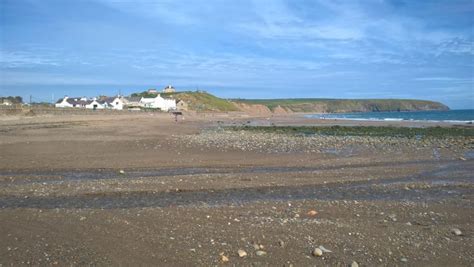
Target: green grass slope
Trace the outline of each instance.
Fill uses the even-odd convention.
[[[184,91],[186,92],[164,93],[159,94],[165,98],[172,98],[182,100],[187,103],[190,110],[205,112],[211,111],[212,112],[222,112],[239,111],[237,107],[233,103],[229,101],[215,96],[206,92],[200,91]]]

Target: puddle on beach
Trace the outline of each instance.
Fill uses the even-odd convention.
[[[455,184],[445,184],[424,189],[414,189],[408,190],[403,188],[386,186],[380,187],[375,187],[369,184],[354,186],[350,184],[336,185],[300,186],[290,187],[269,187],[219,190],[210,190],[175,192],[141,192],[99,193],[86,195],[59,197],[4,197],[0,198],[0,208],[39,208],[43,209],[64,208],[98,208],[105,209],[151,207],[192,206],[238,205],[258,201],[289,201],[309,199],[316,200],[360,200],[409,201],[431,201],[449,198],[459,198],[472,193],[472,188],[456,186]]]
[[[382,167],[388,164],[384,162],[375,162],[377,163],[340,165],[332,166],[306,167],[302,166],[280,167],[263,166],[239,168],[232,167],[212,168],[199,168],[195,167],[181,168],[147,169],[137,170],[126,170],[124,174],[120,174],[117,170],[111,170],[85,171],[81,170],[57,171],[38,171],[22,172],[8,171],[0,172],[0,184],[15,184],[44,183],[46,184],[71,181],[102,180],[105,179],[135,179],[153,177],[212,174],[247,174],[270,173],[280,173],[309,172],[354,168],[359,168]],[[423,160],[421,161],[416,161],[396,163],[397,166],[407,166],[421,164],[428,164],[433,162],[429,160]]]
[[[332,154],[337,156],[348,157],[355,156],[358,154],[356,153],[355,153],[353,148],[349,148],[339,149],[334,148],[332,149],[326,149],[322,152],[329,154]]]
[[[450,164],[433,171],[429,171],[412,177],[403,177],[395,179],[377,179],[366,181],[359,181],[318,185],[283,186],[226,189],[220,190],[194,190],[174,192],[113,192],[95,193],[71,196],[51,197],[30,197],[6,196],[0,197],[0,208],[38,208],[42,209],[65,208],[96,208],[105,209],[151,207],[239,205],[257,201],[288,201],[309,199],[314,200],[371,200],[394,201],[434,201],[449,198],[460,198],[473,194],[474,166],[467,164],[461,165],[463,171],[459,171],[460,165]],[[404,186],[413,184],[422,186],[410,188]],[[450,175],[453,170],[455,175]]]
[[[469,150],[471,151],[467,151],[464,155],[465,158],[468,159],[474,159],[474,150]]]

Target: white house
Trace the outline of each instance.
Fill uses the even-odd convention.
[[[97,109],[102,109],[106,108],[107,104],[101,103],[94,98],[93,100],[89,100],[85,106],[85,108],[90,109],[96,110]]]
[[[99,103],[105,107],[103,108],[111,109],[122,110],[124,106],[124,102],[123,97],[119,96],[115,96],[117,97],[105,97],[101,99],[98,100]]]
[[[113,109],[120,110],[122,110],[124,106],[124,101],[123,101],[121,96],[118,96],[114,98],[110,103],[110,105],[111,105]]]
[[[152,98],[146,98],[142,97],[140,101],[140,104],[145,108],[154,108],[159,109],[165,111],[167,111],[176,109],[176,100],[174,99],[166,99],[162,97],[158,94],[156,97]]]
[[[56,102],[55,107],[62,108],[85,108],[89,101],[84,97],[70,97],[66,96],[62,99],[60,99]]]

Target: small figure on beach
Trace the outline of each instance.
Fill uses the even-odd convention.
[[[175,122],[178,122],[178,116],[183,116],[183,120],[184,118],[183,113],[179,111],[175,111],[171,113],[173,114],[175,118]]]

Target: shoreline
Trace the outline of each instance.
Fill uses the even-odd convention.
[[[439,123],[464,124],[473,124],[474,118],[466,120],[452,119],[423,119],[419,118],[417,119],[413,118],[401,117],[397,117],[396,115],[401,114],[415,114],[426,113],[427,111],[403,111],[399,112],[366,112],[344,113],[321,113],[309,114],[303,115],[308,118],[329,119],[338,119],[356,121],[385,121],[389,122],[398,121],[420,122]],[[366,115],[374,114],[374,116],[362,117],[356,117],[361,114]],[[378,117],[376,116],[382,113],[388,116],[382,117]],[[474,110],[458,110],[461,111],[469,111],[474,112]],[[395,116],[390,117],[389,113],[390,114],[396,114]],[[428,111],[429,112],[444,112],[442,111]],[[344,117],[348,115],[350,117]]]
[[[289,114],[281,114],[269,116],[261,115],[250,115],[247,117],[241,118],[228,116],[234,120],[240,120],[244,121],[253,120],[254,124],[267,125],[274,123],[278,126],[282,126],[286,125],[291,126],[295,125],[306,126],[304,125],[313,126],[333,126],[337,125],[342,126],[387,126],[410,127],[474,127],[474,124],[468,123],[460,123],[452,121],[437,121],[415,120],[362,120],[357,120],[338,118],[327,118],[325,119],[308,117],[308,115],[314,115],[314,113],[293,113]]]

